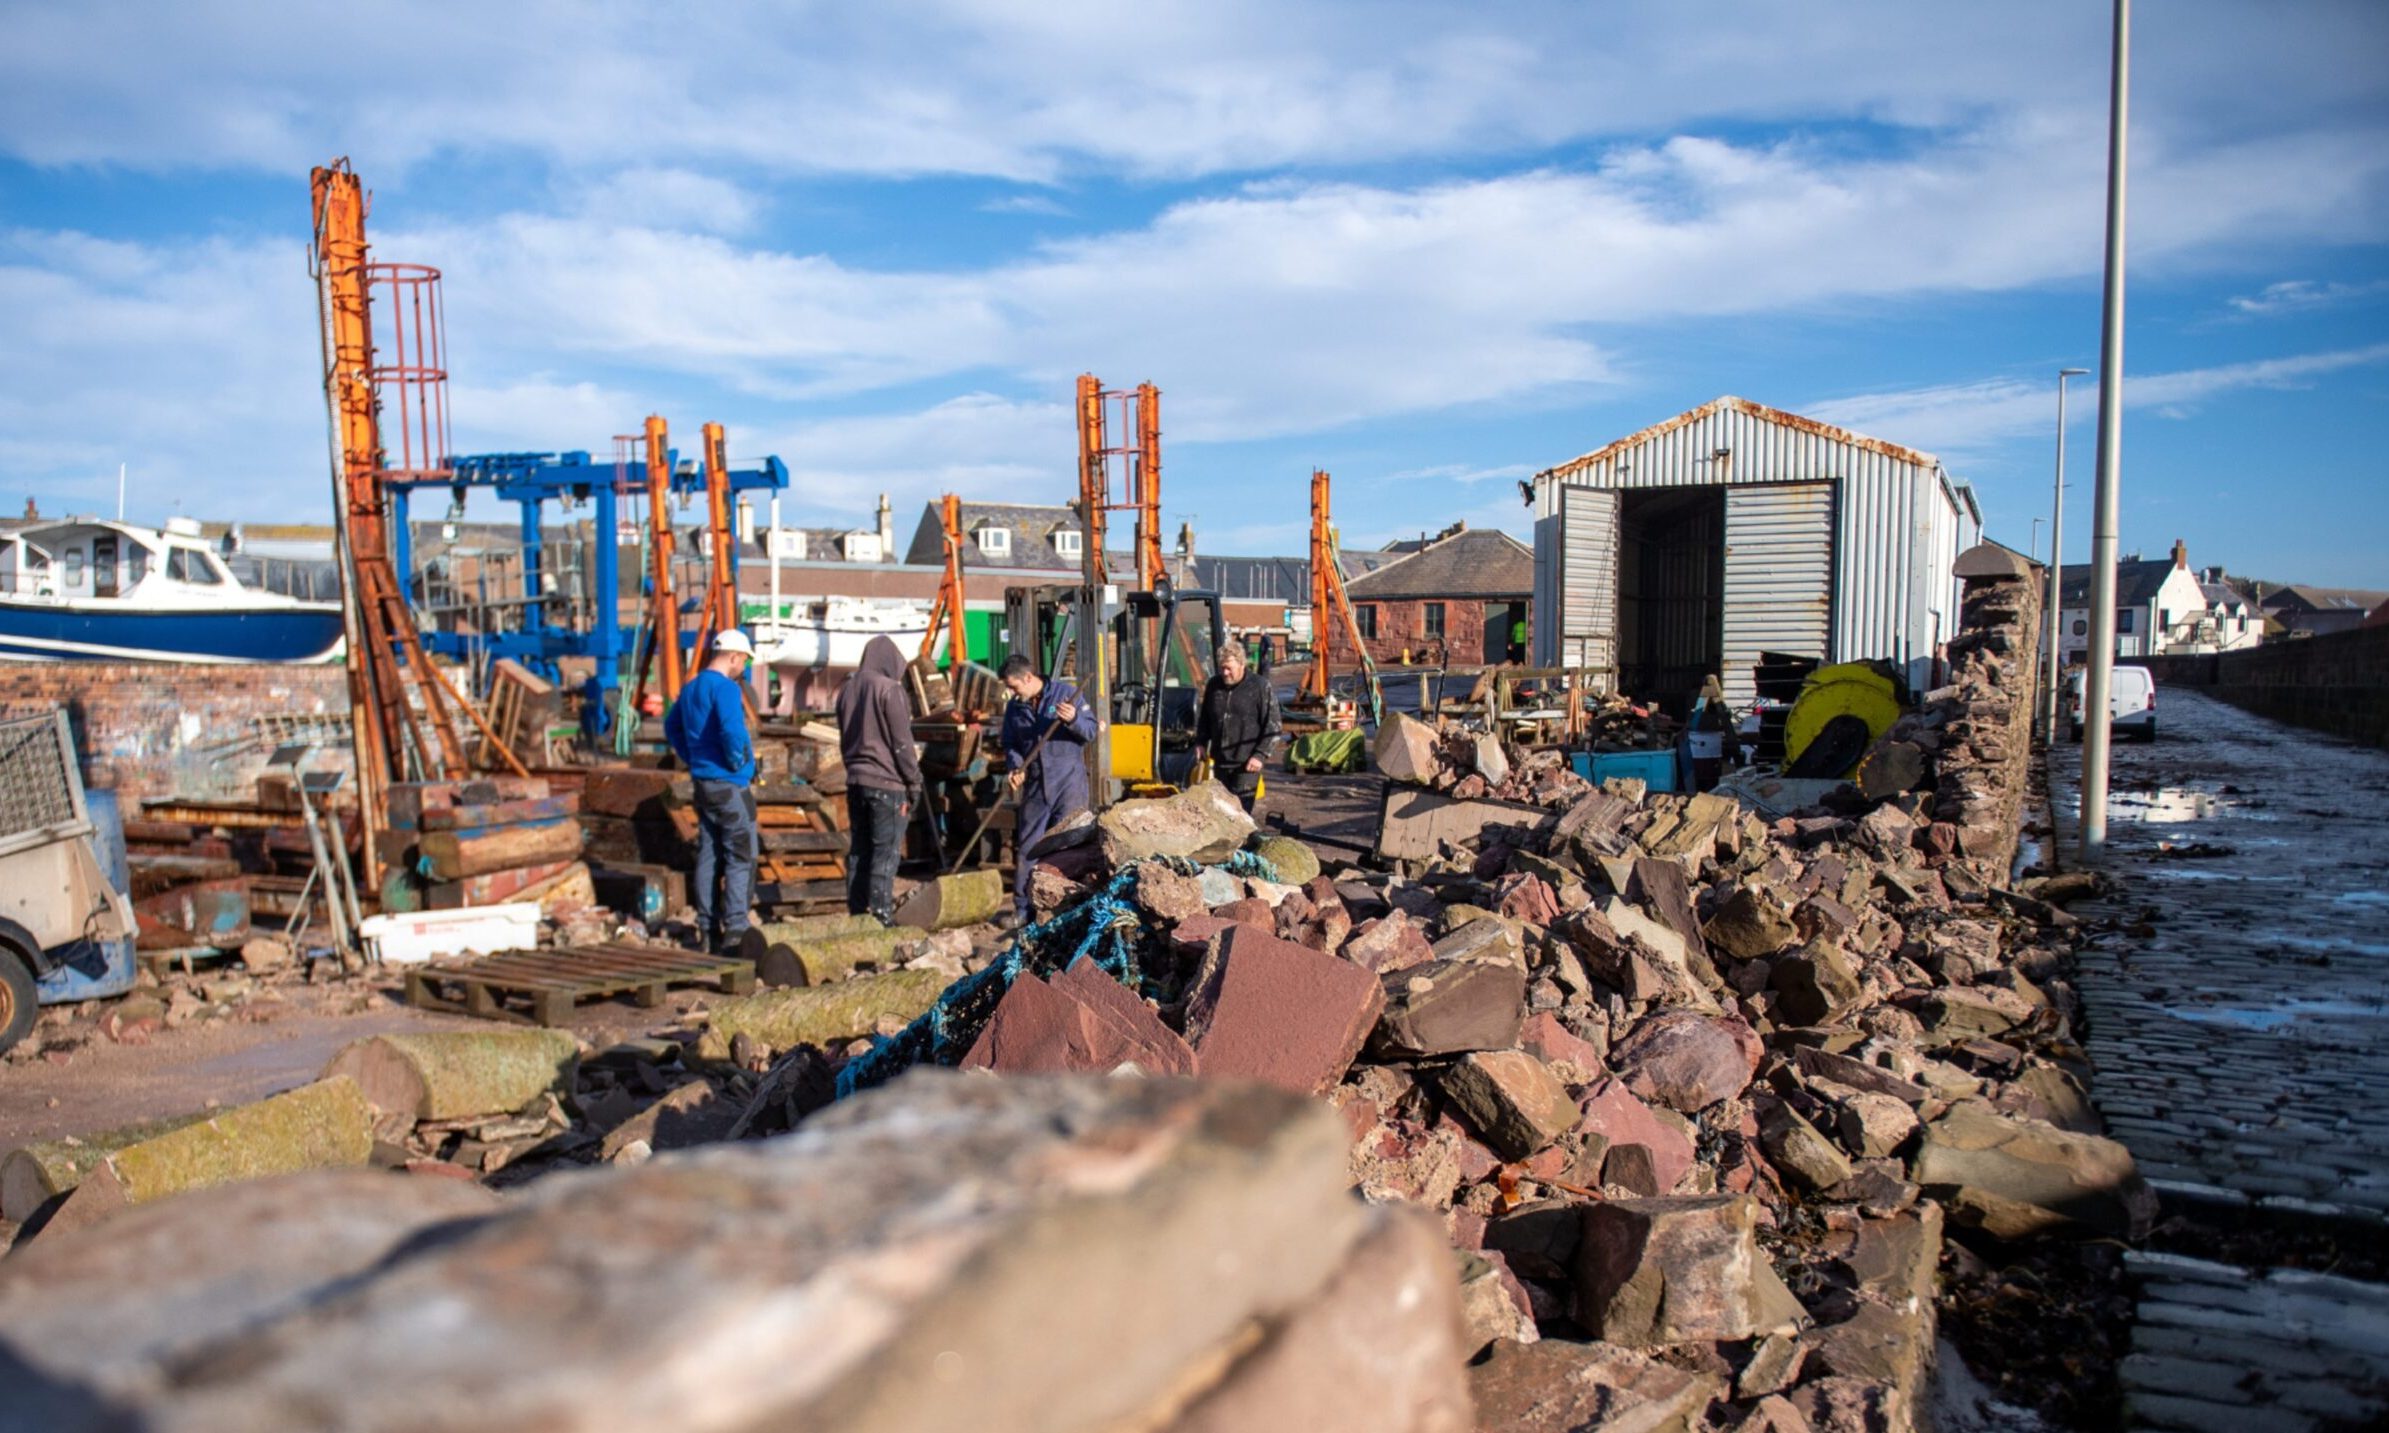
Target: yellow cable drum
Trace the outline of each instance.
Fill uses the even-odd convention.
[[[1786,770],[1800,763],[1803,752],[1839,720],[1841,731],[1849,732],[1853,721],[1864,724],[1867,739],[1851,748],[1848,761],[1839,770],[1809,773],[1821,777],[1847,778],[1855,769],[1865,750],[1888,730],[1903,710],[1893,680],[1867,663],[1845,663],[1821,667],[1808,675],[1785,720]]]

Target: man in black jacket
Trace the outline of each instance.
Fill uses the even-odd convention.
[[[1199,760],[1208,753],[1213,763],[1213,776],[1235,794],[1248,812],[1253,809],[1265,764],[1281,734],[1279,712],[1266,675],[1249,674],[1242,646],[1230,641],[1217,648],[1218,673],[1206,683],[1201,700],[1194,755]]]
[[[912,709],[904,684],[906,663],[898,647],[884,635],[867,643],[859,669],[838,694],[836,713],[849,805],[848,906],[850,913],[871,913],[885,923],[892,920],[894,879],[909,811],[919,803],[923,784],[911,731]]]

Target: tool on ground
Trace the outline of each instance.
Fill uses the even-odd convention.
[[[1017,791],[1007,779],[997,800],[987,809],[970,838],[961,849],[966,852],[975,850],[995,815],[1009,803],[1017,800]],[[1058,715],[1052,720],[1024,759],[1020,768],[1025,786],[1027,767],[1035,761],[1053,735],[1065,724]],[[952,854],[940,844],[940,872],[952,870]],[[1026,859],[1025,852],[1021,852],[1020,859]]]

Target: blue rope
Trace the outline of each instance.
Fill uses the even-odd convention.
[[[1061,972],[1084,956],[1132,990],[1143,991],[1145,983],[1136,955],[1147,933],[1144,917],[1127,894],[1136,874],[1133,866],[1115,873],[1105,885],[1045,920],[1022,929],[989,965],[950,984],[930,1009],[897,1034],[875,1040],[871,1049],[847,1062],[838,1073],[836,1095],[839,1100],[883,1083],[917,1063],[953,1065],[969,1052],[1002,997],[1024,973],[1047,975]],[[1276,880],[1275,867],[1253,852],[1239,849],[1217,866],[1231,875]],[[1201,865],[1181,858],[1158,858],[1158,863],[1187,876],[1199,874]]]

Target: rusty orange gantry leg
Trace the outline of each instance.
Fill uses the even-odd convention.
[[[920,662],[932,662],[941,628],[949,631],[949,667],[959,667],[972,659],[965,617],[965,594],[959,509],[961,499],[954,493],[944,494],[940,508],[944,561],[944,568],[935,605],[918,654]]]
[[[709,531],[708,577],[695,660],[702,664],[715,636],[738,625],[739,612],[735,556],[736,533],[733,520],[724,428],[719,423],[706,423],[703,427],[703,466],[707,492]]]
[[[391,553],[386,477],[392,474],[380,429],[383,379],[394,381],[408,476],[430,475],[447,462],[444,376],[424,356],[437,353],[437,271],[409,265],[375,265],[368,261],[365,193],[345,158],[311,172],[313,224],[312,266],[318,283],[326,399],[331,421],[336,519],[342,564],[348,671],[358,784],[369,833],[390,782],[406,779],[412,769],[433,780],[465,775],[469,765],[451,710],[454,696],[430,666]],[[396,365],[376,365],[371,294],[377,281],[409,297],[412,311],[393,314],[397,334]],[[378,853],[368,839],[367,874],[379,883]],[[410,701],[405,678],[410,671],[418,677],[419,699]]]
[[[1302,681],[1301,697],[1325,705],[1329,700],[1333,640],[1340,635],[1353,647],[1357,667],[1365,676],[1374,715],[1381,706],[1377,676],[1341,574],[1339,555],[1340,542],[1331,517],[1331,479],[1327,471],[1313,470],[1310,494],[1310,547],[1313,660]]]
[[[643,697],[650,666],[659,673],[660,691],[666,703],[676,700],[683,682],[681,632],[674,574],[674,536],[670,513],[671,462],[666,421],[659,415],[650,415],[645,422],[646,491],[648,500],[650,592],[646,617],[648,660],[637,677],[636,697]]]

